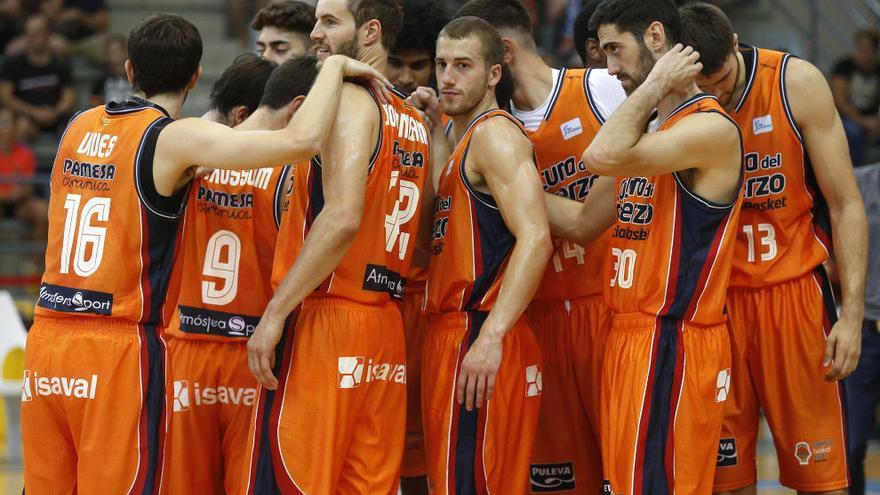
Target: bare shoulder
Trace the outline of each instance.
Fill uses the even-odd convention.
[[[683,131],[686,131],[694,136],[708,148],[713,148],[722,144],[739,143],[739,129],[737,125],[730,117],[723,113],[711,111],[709,112],[700,112],[692,114],[682,119],[680,123],[672,128],[678,128]]]
[[[531,143],[519,126],[509,119],[499,116],[490,118],[480,123],[473,131],[470,146],[489,153],[502,152],[509,150],[518,150],[524,147],[531,149]]]
[[[359,117],[374,116],[378,113],[378,107],[375,100],[367,88],[361,85],[349,82],[345,82],[342,86],[338,113],[342,115]]]
[[[792,58],[784,74],[788,104],[796,121],[799,126],[808,125],[817,119],[821,120],[823,115],[827,117],[835,114],[833,100],[830,87],[824,75],[816,66],[802,59]]]

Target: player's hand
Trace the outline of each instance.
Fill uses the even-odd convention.
[[[833,326],[830,334],[826,340],[826,347],[823,367],[832,366],[825,374],[826,380],[835,381],[845,379],[856,369],[861,351],[861,336],[862,320],[855,321],[850,318],[843,317]]]
[[[456,389],[457,400],[459,405],[464,405],[468,411],[472,411],[475,406],[479,408],[494,395],[496,375],[499,369],[502,357],[502,340],[488,337],[484,333],[476,339],[465,356],[461,366],[460,374]]]
[[[657,85],[660,98],[673,91],[686,89],[692,83],[702,70],[703,66],[699,61],[699,53],[689,46],[685,47],[680,44],[677,44],[660,58],[655,64],[646,81]]]
[[[409,97],[408,99],[412,105],[424,113],[431,128],[437,125],[442,125],[442,111],[440,107],[439,99],[434,89],[429,87],[418,87]]]
[[[325,63],[335,57],[340,57],[342,65],[343,77],[348,78],[355,78],[362,79],[370,85],[376,94],[383,103],[387,103],[390,99],[389,89],[392,85],[385,75],[369,65],[351,58],[339,55],[334,55],[325,60]]]
[[[254,332],[248,341],[247,347],[248,353],[248,365],[251,372],[261,385],[270,390],[275,390],[278,385],[277,379],[273,374],[272,369],[275,363],[275,349],[282,335],[284,320],[279,320],[268,315],[264,314]]]

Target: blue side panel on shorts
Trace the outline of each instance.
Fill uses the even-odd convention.
[[[471,411],[467,411],[464,405],[460,405],[458,413],[456,445],[455,446],[455,495],[477,495],[476,470],[478,456],[482,456],[482,449],[478,440],[480,415],[484,415],[485,408],[475,408]],[[484,312],[469,312],[469,330],[466,335],[467,341],[467,350],[474,343],[488,314]]]
[[[160,470],[161,460],[160,456],[163,450],[165,439],[165,432],[164,421],[166,396],[165,391],[165,343],[159,338],[156,328],[145,328],[142,334],[145,341],[148,365],[148,381],[145,405],[147,422],[147,476],[142,495],[151,495],[155,490]]]

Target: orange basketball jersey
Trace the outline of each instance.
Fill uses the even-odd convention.
[[[738,229],[731,286],[746,287],[761,287],[794,279],[811,272],[828,258],[831,247],[831,229],[828,208],[816,181],[800,132],[793,118],[788,104],[785,81],[786,68],[792,56],[785,53],[742,45],[740,50],[747,69],[747,83],[741,99],[732,115],[743,132],[745,170],[744,201]]]
[[[382,123],[378,142],[370,164],[362,222],[352,244],[343,259],[330,276],[319,287],[312,297],[339,297],[365,304],[380,304],[402,297],[416,244],[421,192],[428,177],[429,135],[420,113],[396,92],[387,104],[378,104]],[[315,219],[323,208],[324,200],[320,157],[295,166],[286,210],[282,220],[272,278],[273,284],[278,285],[293,264]]]
[[[677,172],[658,176],[617,178],[617,202],[618,218],[611,232],[611,260],[606,265],[607,281],[605,299],[615,313],[645,313],[650,315],[674,317],[700,325],[710,325],[725,322],[724,301],[730,274],[741,195],[732,204],[720,205],[703,199],[688,190]],[[714,97],[700,93],[686,102],[659,123],[658,132],[670,128],[686,116],[699,112],[714,112],[726,116]]]
[[[527,131],[533,143],[539,170],[545,191],[579,201],[584,200],[597,176],[587,171],[581,156],[601,127],[603,119],[593,102],[588,83],[589,70],[568,70],[562,69],[546,114],[537,131]],[[534,298],[556,300],[571,299],[600,294],[605,284],[605,279],[602,260],[608,249],[608,236],[603,236],[586,247],[570,241],[559,239],[555,241],[556,249]]]
[[[73,118],[60,142],[51,175],[50,219],[45,271],[35,312],[37,316],[63,317],[68,316],[110,317],[151,325],[167,321],[162,308],[169,286],[173,285],[171,273],[176,253],[178,231],[186,190],[171,197],[160,197],[153,186],[152,158],[160,130],[173,121],[162,108],[143,100],[133,98],[124,103],[99,106],[83,112]]]
[[[246,339],[255,329],[272,293],[270,280],[279,216],[277,205],[287,167],[237,171],[216,170],[206,177],[194,182],[189,198],[181,249],[182,278],[179,298],[168,333],[179,338],[219,340]]]
[[[497,109],[488,111],[477,117],[469,126],[453,151],[441,176],[434,207],[434,219],[432,237],[432,256],[428,277],[428,296],[427,309],[429,313],[442,313],[466,311],[490,311],[497,297],[501,283],[503,271],[515,242],[515,238],[505,224],[500,211],[492,197],[473,188],[465,175],[465,163],[470,142],[474,129],[489,118],[498,117],[509,119],[526,132],[515,118],[506,112]]]

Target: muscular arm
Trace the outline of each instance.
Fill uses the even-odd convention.
[[[225,126],[197,118],[182,119],[169,124],[159,137],[156,150],[154,174],[157,190],[164,195],[171,195],[179,183],[179,177],[194,164],[209,168],[232,169],[249,169],[307,160],[318,153],[334,121],[348,62],[345,57],[334,56],[326,60],[310,92],[290,123],[285,129],[274,131],[237,131]]]
[[[863,204],[853,173],[845,135],[828,86],[819,70],[804,60],[793,59],[789,64],[786,79],[792,113],[802,133],[818,184],[829,206],[833,233],[836,262],[839,270],[843,301],[839,320],[828,339],[826,362],[833,361],[834,367],[826,376],[830,379],[843,379],[855,369],[860,352],[860,329],[864,313],[864,291],[867,269],[867,222]]]
[[[266,387],[272,389],[277,386],[277,381],[270,371],[274,362],[274,348],[280,337],[281,327],[289,314],[324,280],[332,273],[349,248],[359,228],[363,214],[367,178],[370,159],[377,139],[379,122],[378,109],[369,94],[363,89],[353,85],[346,85],[342,91],[340,108],[325,146],[321,149],[324,205],[309,231],[298,257],[280,284],[265,310],[259,326],[249,341],[249,364],[257,379]]]
[[[573,241],[584,246],[592,242],[613,225],[616,218],[615,179],[608,177],[599,177],[593,185],[583,204],[579,202],[549,193],[544,194],[551,232],[554,236]]]
[[[507,226],[517,241],[508,260],[497,300],[481,329],[480,334],[464,358],[457,387],[457,401],[471,411],[475,405],[479,407],[493,395],[496,375],[501,363],[504,336],[518,319],[534,295],[553,250],[544,203],[542,188],[535,166],[532,145],[517,127],[505,119],[495,118],[487,121],[476,130],[471,141],[466,169],[476,185],[483,184],[492,194]]]

